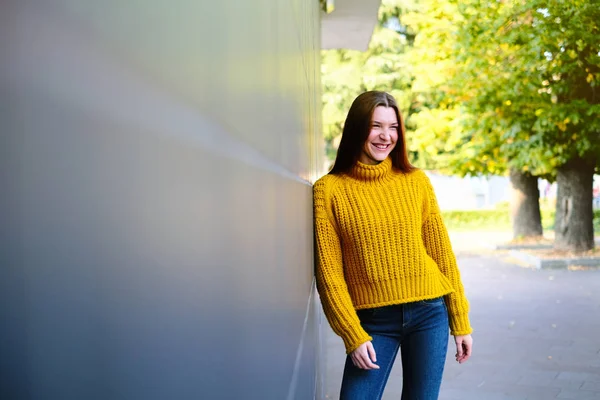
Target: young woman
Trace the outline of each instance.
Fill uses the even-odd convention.
[[[369,91],[357,97],[349,110],[334,166],[330,172],[314,184],[315,231],[318,257],[317,284],[325,314],[333,330],[343,339],[347,355],[340,396],[342,400],[360,399],[375,400],[381,398],[397,352],[401,348],[403,379],[402,400],[434,400],[438,398],[446,355],[449,331],[455,337],[457,362],[462,363],[469,359],[472,347],[471,328],[468,316],[469,307],[446,229],[443,223],[433,189],[427,176],[408,162],[403,122],[393,96],[383,92]]]

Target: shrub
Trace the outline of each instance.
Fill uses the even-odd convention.
[[[446,225],[449,230],[509,230],[512,228],[510,220],[510,215],[508,207],[503,206],[496,209],[484,210],[470,210],[448,211],[442,211],[442,216]],[[554,230],[555,210],[551,208],[542,207],[541,211],[542,225],[544,230]],[[594,211],[594,231],[600,234],[600,209]]]
[[[459,211],[443,211],[442,214],[444,221],[449,230],[505,230],[511,228],[509,210],[461,210]]]

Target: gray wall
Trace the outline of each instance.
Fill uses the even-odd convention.
[[[318,304],[314,294],[312,246],[312,181],[319,165],[319,17],[317,0],[161,1],[6,0],[0,6],[0,399],[312,399],[317,384]]]

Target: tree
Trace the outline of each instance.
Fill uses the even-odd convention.
[[[554,0],[550,1],[535,1],[528,7],[519,7],[518,12],[531,14],[531,22],[519,26],[516,34],[531,36],[536,34],[532,48],[526,56],[537,62],[538,70],[543,79],[539,90],[542,96],[535,113],[537,118],[534,124],[534,130],[555,161],[558,187],[555,227],[555,247],[567,250],[582,251],[594,248],[592,198],[593,172],[600,164],[600,94],[598,87],[600,79],[600,3],[594,0],[578,0],[564,1]]]
[[[513,182],[531,182],[527,187],[537,186],[534,180],[525,179],[519,173],[557,177],[560,189],[557,207],[556,247],[574,250],[585,250],[593,247],[591,197],[586,194],[592,187],[591,175],[600,158],[599,117],[597,86],[600,79],[598,37],[599,6],[594,0],[544,1],[449,1],[445,9],[455,8],[458,13],[447,13],[453,20],[448,36],[453,39],[454,52],[446,59],[453,62],[452,76],[443,91],[448,96],[438,108],[458,108],[461,128],[457,142],[464,143],[451,159],[456,171],[486,173],[492,170],[510,169]],[[426,43],[432,54],[439,54],[434,41]],[[428,30],[421,25],[414,45],[419,45],[419,35]],[[530,199],[537,201],[536,190],[527,190]],[[436,12],[432,2],[425,1],[430,11]],[[528,213],[531,217],[539,215],[539,210]]]
[[[420,0],[409,3],[386,0],[380,12],[381,20],[367,53],[341,51],[324,53],[324,77],[325,133],[332,151],[351,101],[361,90],[376,89],[390,91],[399,99],[403,110],[408,110],[406,121],[409,135],[409,148],[419,166],[440,168],[459,175],[509,173],[514,187],[521,194],[513,215],[515,236],[537,235],[541,230],[537,176],[558,180],[559,185],[556,219],[556,248],[585,251],[593,246],[591,177],[600,164],[600,111],[598,85],[600,81],[599,8],[598,0]]]
[[[411,102],[410,97],[413,77],[412,66],[407,57],[407,52],[413,40],[411,33],[406,31],[398,22],[400,16],[413,6],[412,1],[384,0],[379,11],[379,22],[374,31],[368,50],[364,52],[349,50],[322,50],[323,117],[323,125],[327,156],[330,161],[334,159],[346,115],[354,98],[362,92],[369,90],[380,90],[388,92],[396,98],[401,110],[408,110]]]
[[[500,76],[491,86],[495,89],[495,103],[504,100],[504,106],[499,110],[503,120],[508,121],[505,139],[513,141],[504,148],[517,157],[512,160],[518,167],[526,167],[534,173],[555,176],[559,185],[555,226],[555,247],[566,250],[581,251],[593,248],[592,178],[600,159],[600,93],[596,93],[600,77],[600,27],[600,3],[593,0],[532,0],[526,2],[505,0],[495,13],[502,24],[495,30],[494,43],[503,63],[496,63],[494,68]]]
[[[443,168],[451,173],[460,175],[483,174],[505,174],[508,170],[514,194],[511,199],[514,238],[540,236],[542,231],[537,178],[512,161],[518,149],[507,147],[502,137],[510,121],[502,121],[499,117],[499,107],[503,106],[504,98],[498,95],[497,85],[489,85],[490,80],[495,79],[493,67],[498,61],[493,36],[496,16],[493,12],[483,13],[478,9],[481,5],[466,7],[451,1],[422,1],[420,9],[403,17],[403,21],[417,32],[413,52],[413,62],[421,67],[414,88],[421,91],[419,97],[426,99],[412,117],[418,127],[414,130],[420,139],[416,143],[425,154],[434,153]],[[494,105],[490,98],[500,101],[500,105]]]

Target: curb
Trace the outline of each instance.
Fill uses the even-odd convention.
[[[545,259],[522,251],[512,250],[509,254],[513,257],[523,262],[532,266],[537,269],[566,269],[571,266],[596,267],[600,267],[600,257],[569,257],[554,259]]]
[[[500,245],[495,245],[492,247],[496,250],[529,250],[546,249],[550,249],[553,247],[552,244],[520,244],[522,245],[516,244],[498,244]]]

